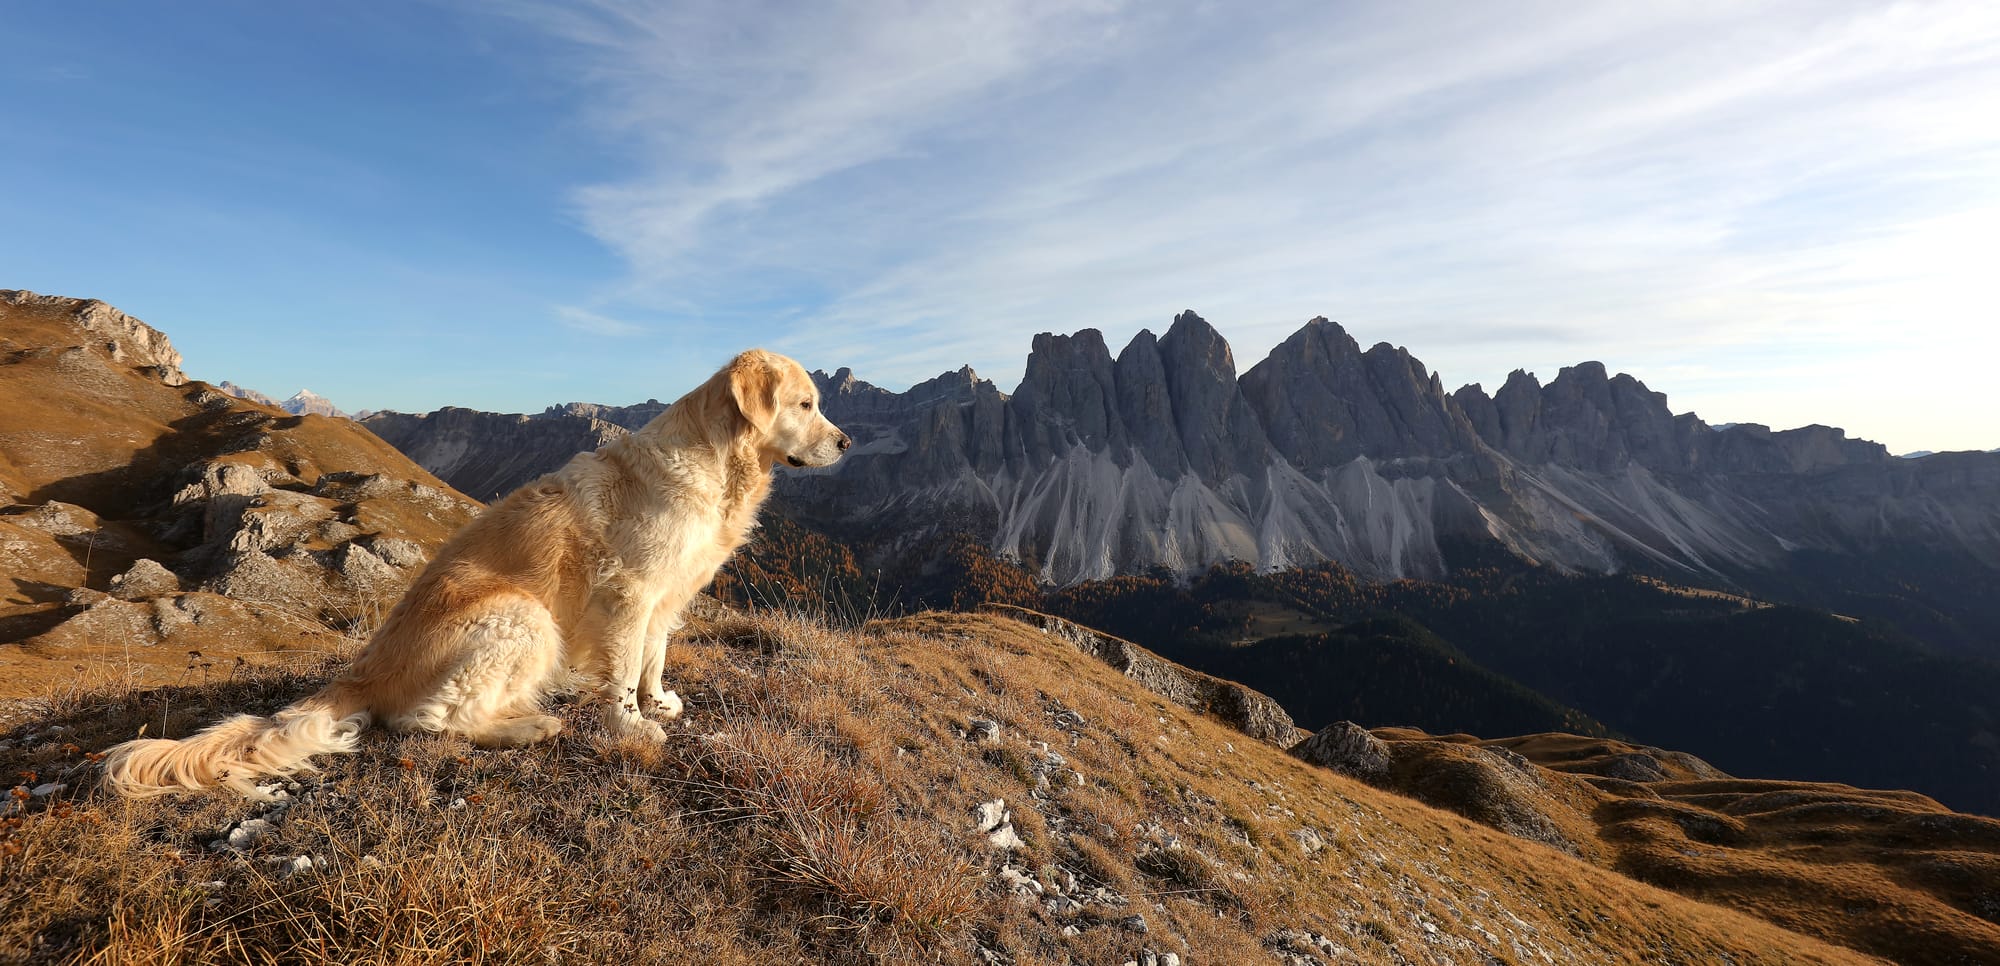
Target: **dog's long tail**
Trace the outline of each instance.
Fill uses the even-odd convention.
[[[348,681],[338,681],[268,718],[239,714],[186,739],[137,739],[109,748],[103,761],[105,786],[126,797],[146,797],[224,787],[250,798],[271,797],[256,785],[259,779],[288,776],[313,769],[309,759],[317,754],[353,752],[371,720],[366,701]]]

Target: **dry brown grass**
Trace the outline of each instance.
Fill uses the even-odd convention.
[[[1725,909],[1695,903],[1313,767],[1155,696],[1039,631],[1001,617],[930,614],[843,630],[785,615],[699,621],[673,653],[672,683],[688,702],[685,724],[661,747],[604,740],[574,706],[558,706],[573,729],[541,746],[495,753],[434,736],[371,735],[362,753],[328,761],[270,837],[239,857],[206,844],[261,807],[226,799],[111,801],[95,790],[86,755],[138,730],[182,734],[229,710],[275,708],[310,687],[310,678],[256,674],[201,686],[84,697],[13,730],[0,767],[70,787],[27,804],[0,835],[0,960],[162,963],[893,962],[976,962],[989,949],[1013,963],[1121,962],[1148,948],[1196,962],[1278,962],[1270,948],[1317,932],[1320,962],[1717,962],[1851,962],[1862,958]],[[1024,847],[998,854],[974,832],[971,805],[1005,798]],[[995,874],[1008,864],[1040,883],[1042,895],[1016,898]],[[971,716],[1001,722],[1001,743],[982,747],[964,736]],[[322,858],[323,866],[293,875],[264,859]],[[1329,844],[1308,856],[1291,834],[1312,827]]]

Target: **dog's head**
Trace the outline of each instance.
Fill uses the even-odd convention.
[[[725,369],[732,399],[746,424],[750,442],[767,462],[797,467],[824,466],[836,461],[852,440],[821,413],[818,388],[801,365],[787,357],[755,348],[737,356]]]

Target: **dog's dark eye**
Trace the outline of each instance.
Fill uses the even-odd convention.
[[[809,400],[805,400],[800,403],[800,408],[804,410],[810,410],[812,407],[812,402]]]

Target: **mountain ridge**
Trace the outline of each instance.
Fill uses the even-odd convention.
[[[291,397],[281,400],[264,393],[226,380],[214,386],[217,390],[239,398],[280,409],[294,415],[308,414],[353,419],[357,417],[338,408],[328,399],[308,389],[301,389]]]
[[[829,532],[874,542],[873,556],[891,556],[946,528],[969,531],[996,553],[1059,585],[1162,566],[1185,574],[1232,559],[1270,570],[1331,560],[1373,579],[1438,576],[1448,570],[1447,547],[1466,540],[1495,544],[1521,560],[1582,574],[1637,570],[1725,585],[1756,585],[1797,568],[1801,554],[1827,556],[1857,584],[1921,557],[1930,571],[2000,572],[2000,455],[1965,452],[1899,460],[1882,446],[1818,424],[1778,432],[1751,422],[1715,429],[1633,377],[1591,361],[1563,368],[1548,384],[1519,369],[1492,395],[1474,383],[1450,392],[1409,350],[1380,342],[1365,350],[1341,325],[1318,316],[1238,377],[1229,344],[1198,313],[1181,312],[1163,337],[1142,329],[1114,357],[1097,329],[1034,337],[1021,383],[1010,395],[966,367],[892,393],[841,369],[815,372],[828,414],[857,440],[848,458],[827,471],[782,474],[776,491],[783,511]],[[657,402],[630,407],[569,405],[526,417],[439,410],[449,418],[377,414],[365,424],[467,492],[490,497],[557,465],[581,445],[642,423],[660,408]],[[1876,581],[1867,593],[1893,593],[1892,582]]]

